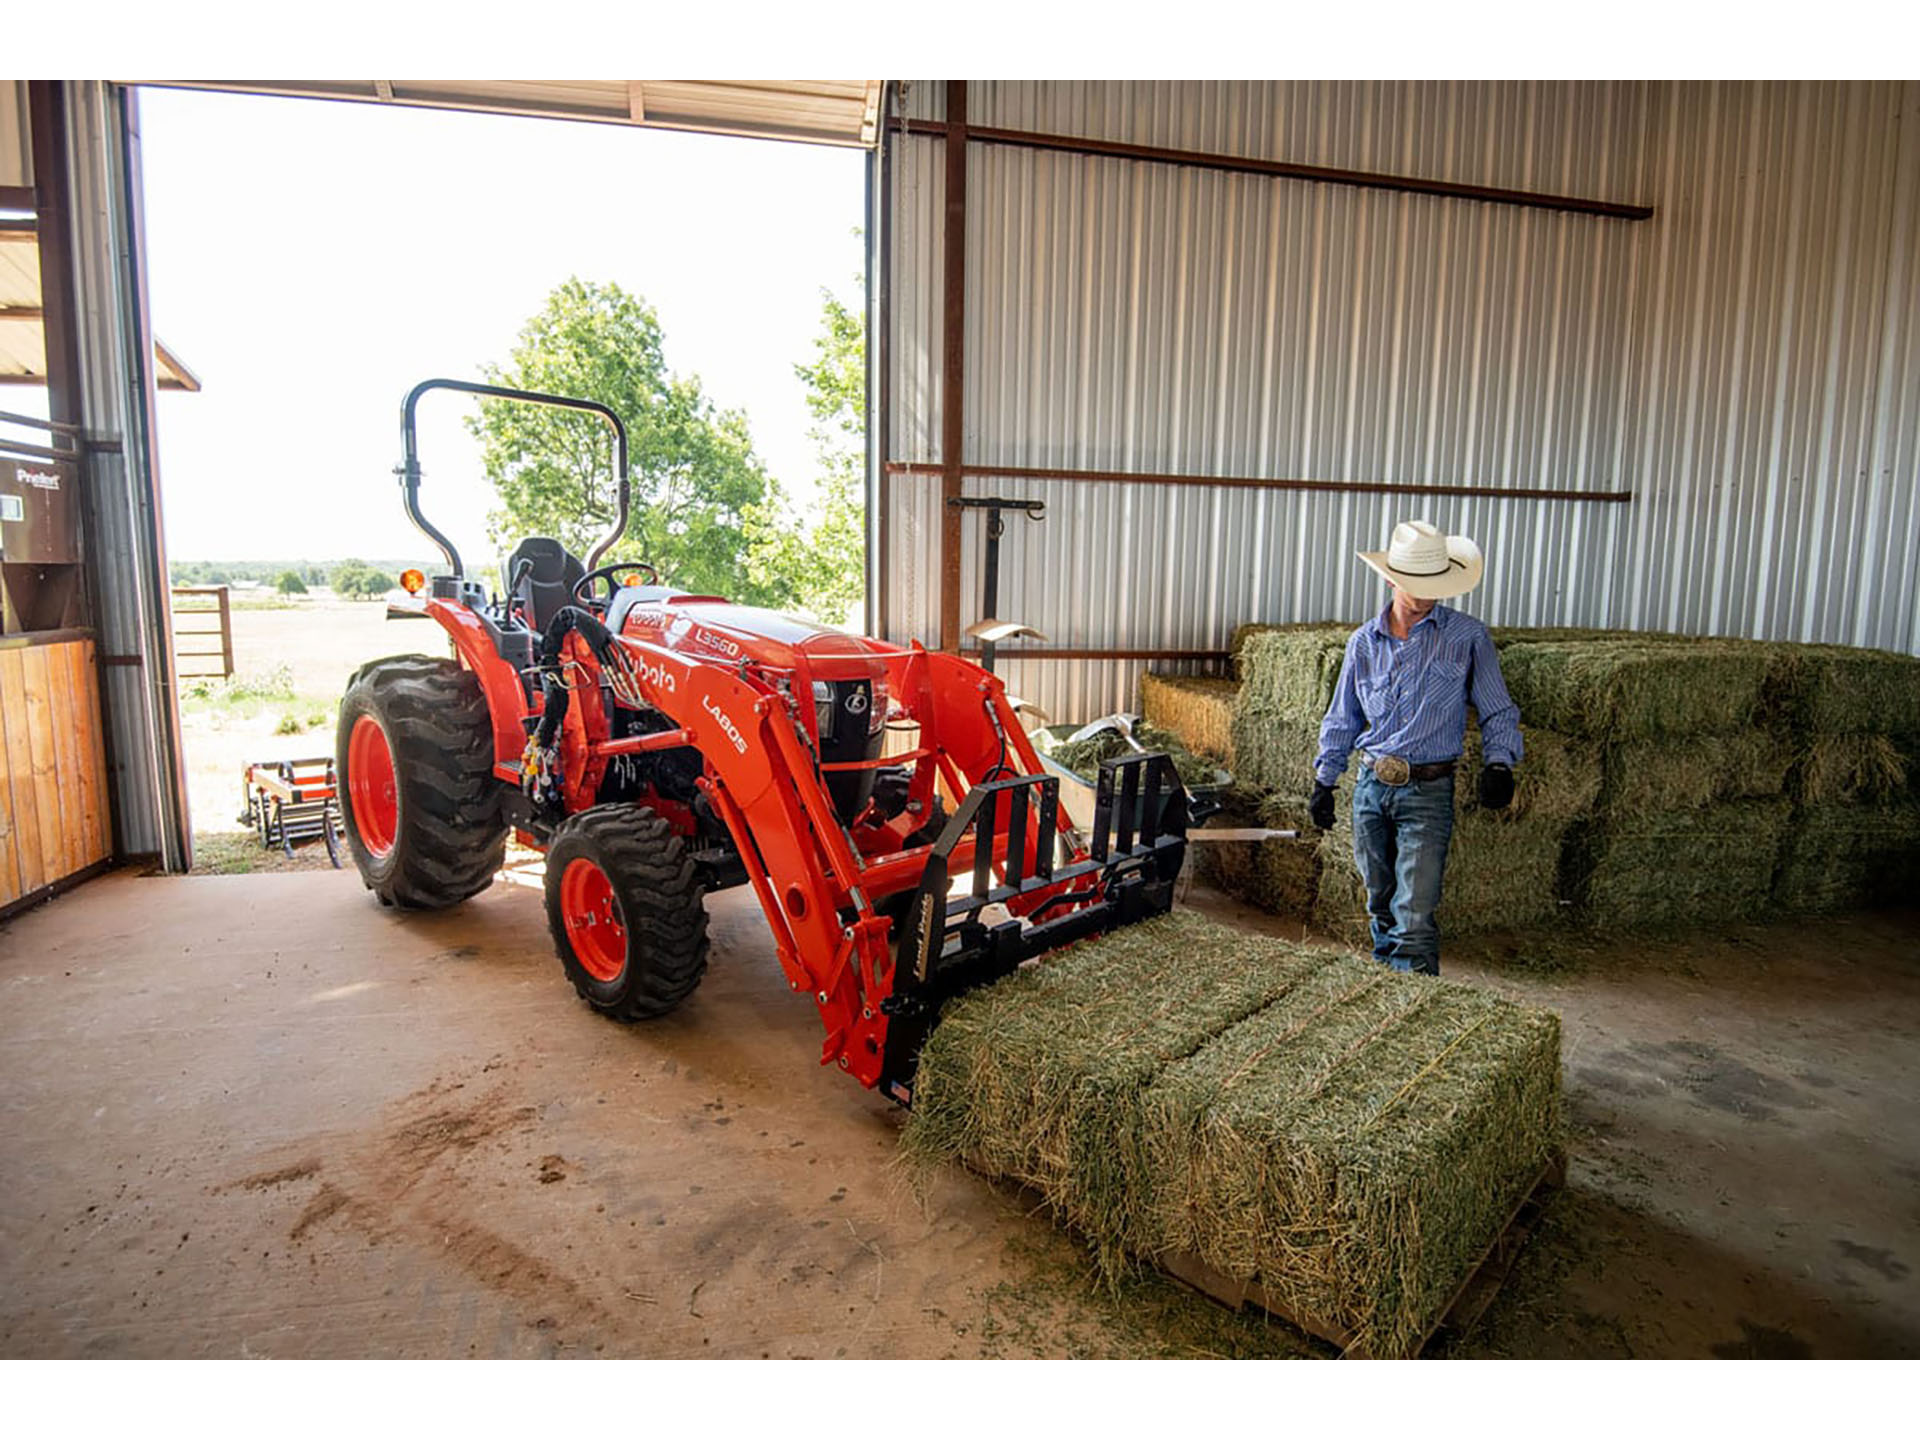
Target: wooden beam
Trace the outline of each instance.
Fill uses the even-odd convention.
[[[0,185],[0,209],[32,212],[37,208],[37,199],[35,187],[24,185]]]

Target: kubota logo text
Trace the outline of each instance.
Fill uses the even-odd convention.
[[[668,693],[673,693],[677,688],[677,680],[673,673],[666,670],[660,665],[636,656],[632,662],[634,669],[642,680],[655,687]]]
[[[719,726],[739,754],[745,755],[748,747],[745,738],[730,717],[708,698],[703,696],[701,700],[702,708],[716,719]]]

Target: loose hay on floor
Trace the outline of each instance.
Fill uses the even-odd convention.
[[[1031,1186],[1092,1243],[1106,1265],[1183,1250],[1238,1278],[1255,1278],[1303,1315],[1382,1355],[1411,1353],[1560,1139],[1558,1018],[1452,985],[1242,932],[1179,912],[1084,943],[952,1005],[925,1048],[905,1148],[916,1160],[955,1159]]]

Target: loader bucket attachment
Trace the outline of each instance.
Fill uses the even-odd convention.
[[[1094,821],[1083,858],[1061,866],[1057,860],[1059,778],[1047,774],[987,781],[971,789],[934,844],[911,906],[897,927],[893,992],[880,1006],[890,1018],[880,1083],[884,1094],[909,1106],[919,1053],[946,1000],[1004,976],[1029,959],[1075,941],[1168,912],[1184,859],[1190,799],[1168,756],[1145,752],[1102,762],[1097,780]],[[971,834],[973,861],[964,893],[953,893],[952,853]],[[1003,904],[1017,916],[989,926],[979,916],[989,904]]]

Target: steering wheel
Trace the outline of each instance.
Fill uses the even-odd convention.
[[[617,577],[636,571],[646,571],[648,584],[659,584],[657,568],[645,562],[620,562],[599,566],[585,573],[573,586],[573,595],[578,599],[593,603],[589,594],[585,593],[589,587],[600,581],[606,581],[609,591],[609,601],[622,583]]]

